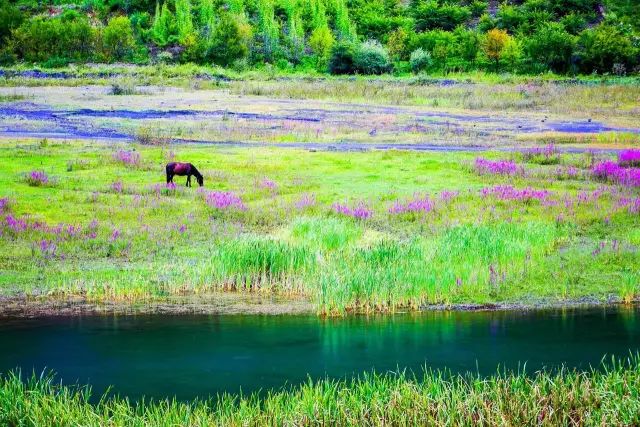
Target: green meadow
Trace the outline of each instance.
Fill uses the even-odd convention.
[[[5,140],[0,147],[0,196],[5,199],[2,228],[0,289],[3,295],[55,299],[79,297],[92,301],[142,302],[182,295],[200,295],[215,291],[287,296],[311,300],[319,313],[336,315],[352,311],[389,311],[459,304],[520,304],[529,305],[584,301],[634,301],[640,290],[638,189],[595,180],[590,171],[591,164],[614,156],[590,153],[568,154],[558,152],[548,159],[519,152],[467,153],[387,151],[333,152],[297,149],[228,147],[195,144],[152,146],[81,141]],[[165,186],[164,165],[171,160],[193,161],[204,175],[204,188],[184,187],[184,177],[175,177],[176,187]],[[477,158],[517,165],[515,174],[481,173],[475,164]],[[28,175],[43,171],[47,182],[35,182]]]

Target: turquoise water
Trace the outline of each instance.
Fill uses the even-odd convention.
[[[543,367],[553,368],[562,364],[586,370],[592,364],[597,365],[605,355],[627,356],[640,350],[640,310],[636,308],[602,308],[583,310],[552,310],[525,312],[431,312],[422,314],[324,319],[313,316],[170,316],[162,315],[122,316],[56,317],[28,319],[0,318],[0,371],[4,372],[19,367],[25,372],[53,369],[65,384],[91,384],[96,393],[101,393],[111,385],[113,392],[136,399],[143,395],[154,398],[173,396],[183,399],[213,395],[220,392],[249,392],[298,384],[310,378],[348,378],[366,371],[386,372],[407,369],[420,373],[423,367],[450,369],[454,372],[471,371],[489,375],[499,368],[517,369],[526,363],[527,371],[532,372]]]

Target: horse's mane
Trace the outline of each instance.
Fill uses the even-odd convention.
[[[202,175],[198,170],[192,163],[191,165],[191,169],[194,175],[197,177],[201,178],[202,176]]]

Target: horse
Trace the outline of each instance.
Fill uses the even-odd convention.
[[[191,175],[195,176],[198,183],[202,188],[203,184],[203,176],[192,163],[171,162],[166,165],[166,178],[167,184],[173,182],[173,178],[175,175],[182,176],[187,176],[186,186],[191,188]]]

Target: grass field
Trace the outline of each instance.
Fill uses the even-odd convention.
[[[438,371],[429,371],[418,377],[402,374],[368,375],[349,381],[322,380],[286,390],[269,392],[266,397],[225,395],[213,399],[184,403],[173,400],[132,402],[121,398],[105,397],[96,404],[89,403],[90,389],[81,387],[61,387],[51,375],[24,377],[14,373],[5,374],[0,380],[0,422],[6,425],[71,425],[104,426],[145,425],[162,426],[185,425],[224,425],[228,426],[265,425],[514,425],[632,425],[640,423],[640,367],[637,356],[627,361],[607,362],[602,369],[579,373],[574,371],[539,372],[529,375],[522,373],[501,373],[485,378],[472,375],[454,376]]]
[[[640,196],[635,182],[595,176],[594,165],[614,156],[592,154],[562,154],[552,147],[521,152],[497,153],[330,152],[269,148],[231,148],[195,145],[148,146],[81,141],[9,140],[0,145],[0,192],[3,210],[0,287],[4,295],[81,296],[91,300],[137,301],[217,290],[299,296],[311,299],[320,313],[339,314],[348,311],[383,311],[437,304],[531,303],[572,300],[589,297],[595,300],[633,300],[639,295]],[[171,160],[192,160],[205,175],[205,188],[185,188],[180,177],[175,187],[164,185],[164,164]]]

